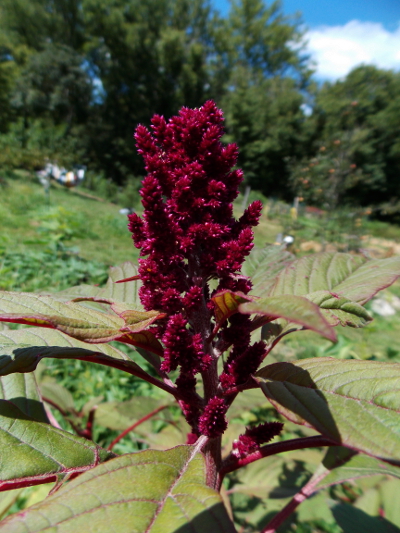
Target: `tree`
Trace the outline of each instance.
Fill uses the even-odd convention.
[[[398,148],[400,112],[400,75],[390,71],[382,70],[372,66],[364,66],[354,69],[344,80],[333,83],[326,83],[316,95],[314,111],[310,119],[315,125],[314,157],[321,161],[321,155],[326,160],[330,160],[327,168],[334,169],[343,168],[339,173],[335,170],[332,174],[336,176],[337,180],[333,203],[344,201],[358,205],[379,204],[386,202],[396,202],[400,194],[400,186],[398,178],[400,170],[400,154]],[[329,198],[329,180],[324,180],[321,175],[321,186]],[[302,160],[299,166],[308,167],[307,160]],[[325,147],[327,152],[321,153],[321,147]],[[318,164],[313,170],[319,169]]]
[[[50,43],[56,43],[69,46],[76,50],[81,50],[86,39],[82,19],[82,0],[2,0],[0,11],[0,23],[3,35],[8,41],[12,49],[22,45],[32,50],[38,51],[42,50]]]
[[[134,173],[142,173],[142,165],[136,157],[133,148],[132,133],[137,123],[146,123],[151,115],[156,112],[170,117],[182,105],[200,106],[209,95],[211,81],[208,74],[207,59],[211,52],[210,20],[211,10],[208,2],[201,0],[192,1],[152,0],[145,2],[138,0],[121,1],[101,0],[84,0],[83,7],[87,31],[92,36],[87,48],[87,56],[103,86],[105,99],[101,102],[101,123],[95,121],[93,125],[97,133],[94,150],[99,155],[103,168],[117,180],[122,180],[124,172],[132,172],[132,158]]]
[[[310,73],[308,69],[308,58],[303,54],[304,43],[299,19],[282,15],[280,2],[274,2],[268,7],[260,0],[242,0],[233,2],[226,26],[229,38],[226,44],[225,61],[230,74],[225,86],[225,95],[220,99],[227,116],[227,127],[230,139],[235,139],[240,143],[241,149],[239,160],[244,169],[247,182],[251,185],[267,194],[287,194],[287,181],[288,171],[286,158],[299,150],[301,141],[301,133],[304,116],[300,107],[303,101],[301,90],[307,86]]]
[[[288,176],[288,170],[287,159],[289,155],[299,154],[301,150],[303,122],[305,118],[301,109],[303,99],[293,80],[289,78],[274,77],[249,86],[244,78],[243,84],[238,81],[236,90],[226,96],[226,114],[229,127],[228,140],[236,138],[241,148],[239,160],[245,174],[246,183],[268,195],[279,195],[287,198],[288,192],[287,184]]]

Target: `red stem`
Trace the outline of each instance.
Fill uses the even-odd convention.
[[[315,436],[288,440],[267,445],[243,458],[238,458],[232,454],[226,458],[220,471],[220,480],[222,481],[225,475],[260,459],[273,455],[284,452],[313,447],[338,446],[338,444],[327,438],[319,435]]]
[[[54,408],[57,409],[64,418],[71,426],[73,430],[78,434],[76,435],[82,436],[82,429],[78,427],[75,423],[71,421],[67,412],[52,400],[44,396],[42,396],[43,401],[47,403]],[[77,416],[80,416],[76,413],[73,413]]]
[[[280,526],[293,512],[301,503],[315,492],[317,484],[330,473],[330,470],[326,469],[321,473],[316,472],[307,483],[290,501],[281,511],[277,513],[274,517],[260,533],[275,533]]]
[[[95,412],[97,408],[97,405],[90,410],[87,421],[85,429],[81,430],[81,435],[89,440],[93,440],[93,428]]]
[[[173,395],[176,399],[180,399],[180,395],[176,388],[169,385],[155,378],[143,371],[139,371],[131,365],[129,361],[114,359],[102,359],[101,356],[97,356],[96,359],[91,359],[84,357],[75,357],[74,359],[82,360],[82,361],[94,363],[103,365],[118,369],[140,378]]]
[[[142,418],[137,421],[125,430],[113,440],[111,444],[107,447],[110,452],[116,444],[125,436],[130,432],[143,423],[162,410],[170,406],[166,405],[163,405],[155,409]]]

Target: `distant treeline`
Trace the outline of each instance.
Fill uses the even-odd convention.
[[[132,135],[138,122],[147,124],[154,113],[170,117],[182,106],[198,107],[212,97],[225,112],[227,130],[226,141],[236,141],[240,148],[240,162],[248,184],[266,195],[289,199],[297,195],[316,205],[333,207],[344,204],[374,205],[378,212],[396,214],[400,207],[400,74],[366,65],[355,69],[343,80],[320,87],[314,82],[300,18],[283,15],[279,1],[266,6],[262,0],[232,0],[229,14],[223,17],[205,0],[2,0],[0,6],[0,167],[19,167],[31,169],[41,166],[46,158],[64,165],[80,163],[121,185],[143,175],[142,163],[136,153]]]

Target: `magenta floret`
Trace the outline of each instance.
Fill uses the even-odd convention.
[[[239,436],[239,439],[233,442],[233,454],[239,458],[244,457],[260,448],[260,445],[268,442],[281,433],[283,428],[283,424],[279,422],[266,422],[268,423],[260,424],[252,428],[246,428],[245,433]]]

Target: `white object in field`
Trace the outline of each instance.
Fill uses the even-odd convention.
[[[384,317],[391,316],[395,314],[396,312],[395,308],[386,300],[382,298],[375,298],[371,303],[371,309],[374,313]]]
[[[41,170],[36,173],[38,177],[42,184],[45,178],[49,179],[52,178],[56,181],[69,188],[78,185],[84,179],[86,168],[86,166],[80,165],[75,166],[73,171],[68,171],[64,168],[52,163],[47,163],[44,169]]]
[[[294,237],[290,235],[283,236],[282,232],[281,234],[280,232],[276,237],[275,244],[280,245],[286,246],[290,246],[294,241]]]
[[[132,208],[121,208],[119,211],[120,214],[123,215],[129,215],[134,213],[134,209]]]
[[[283,243],[285,243],[287,245],[293,244],[294,240],[294,237],[290,235],[288,235],[283,238]]]

